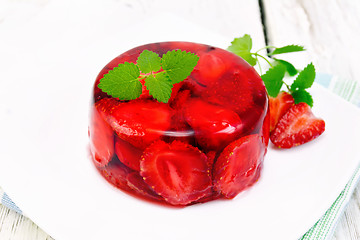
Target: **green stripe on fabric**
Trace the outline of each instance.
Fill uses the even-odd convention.
[[[360,166],[359,166],[345,188],[333,204],[327,211],[321,219],[300,239],[303,240],[316,240],[320,239],[323,240],[331,236],[332,236],[333,231],[336,224],[349,199],[351,198],[352,193],[356,186],[360,178]]]
[[[326,240],[332,236],[337,222],[342,214],[346,206],[349,201],[356,186],[360,179],[360,165],[355,171],[352,177],[347,184],[344,189],[332,205],[326,212],[320,220],[306,233],[304,235],[300,240]],[[360,107],[360,87],[358,82],[350,80],[342,79],[333,76],[329,82],[329,75],[323,74],[318,75],[316,81],[317,82],[331,91],[336,94],[359,107]]]

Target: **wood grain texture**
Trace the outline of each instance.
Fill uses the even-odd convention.
[[[343,77],[360,81],[360,73],[358,70],[358,55],[360,52],[360,47],[359,43],[360,37],[359,31],[360,27],[360,2],[351,0],[321,0],[317,1],[307,0],[263,0],[266,13],[266,24],[269,43],[279,45],[292,44],[296,43],[304,45],[307,50],[303,55],[299,56],[292,60],[300,65],[304,65],[311,60],[316,66],[318,71],[329,73]]]
[[[360,27],[360,2],[351,0],[321,0],[317,1],[307,0],[263,0],[266,17],[266,25],[268,41],[270,45],[280,46],[288,44],[300,44],[304,45],[307,51],[301,54],[289,55],[285,58],[296,63],[299,68],[304,66],[311,61],[316,65],[317,71],[337,75],[344,78],[349,78],[360,82],[360,73],[358,69],[358,58],[360,51],[360,35],[359,31]],[[354,193],[345,212],[339,222],[332,239],[335,240],[356,240],[360,239],[360,183]]]
[[[53,239],[29,219],[6,207],[0,204],[0,239],[7,240],[51,240]]]

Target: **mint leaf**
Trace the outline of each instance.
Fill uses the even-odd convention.
[[[119,98],[121,100],[130,100],[138,98],[142,92],[142,85],[138,79],[140,72],[138,67],[133,63],[126,62],[119,65],[112,70],[105,74],[98,85],[99,88],[104,92],[110,95],[115,98]]]
[[[246,61],[252,66],[255,66],[257,61],[256,62],[256,58],[253,57],[251,52],[250,52],[252,48],[252,41],[251,37],[247,34],[243,35],[245,36],[239,38],[235,38],[231,43],[231,45],[226,49],[229,51],[241,57]]]
[[[304,51],[305,50],[303,46],[297,45],[289,45],[279,48],[274,48],[276,49],[272,52],[268,54],[270,56],[280,54],[294,52]]]
[[[291,93],[292,97],[293,96],[295,104],[302,102],[307,103],[311,108],[313,105],[313,101],[312,97],[310,93],[303,89],[299,89]]]
[[[162,68],[163,68],[170,78],[172,84],[178,83],[182,81],[191,74],[199,59],[199,57],[193,53],[179,50],[174,50],[168,52],[162,56],[161,63]]]
[[[160,70],[161,66],[161,59],[157,53],[148,50],[144,50],[139,56],[137,60],[137,64],[141,72],[144,73],[156,72]]]
[[[253,57],[251,53],[244,53],[242,54],[238,54],[238,56],[239,56],[249,63],[251,66],[255,66],[257,62],[256,58]]]
[[[291,86],[291,91],[295,91],[299,89],[303,89],[310,88],[312,85],[315,79],[315,68],[313,64],[311,63],[310,63],[301,71]]]
[[[151,95],[160,102],[162,102],[167,103],[171,96],[172,88],[172,84],[170,79],[167,73],[165,72],[160,72],[155,75],[151,75],[146,78],[145,83],[147,90],[149,90],[149,94]]]
[[[273,58],[276,62],[276,63],[281,64],[283,64],[285,66],[286,70],[290,76],[295,76],[298,72],[297,70],[291,63],[284,60]]]
[[[250,52],[252,48],[252,40],[250,36],[251,35],[245,34],[244,36],[239,38],[235,38],[231,43],[227,50],[236,54],[238,54],[244,52],[250,53]]]
[[[272,97],[276,97],[278,95],[283,84],[282,78],[283,80],[285,73],[285,69],[284,65],[277,65],[272,68],[271,68],[264,74],[261,77],[265,85],[269,95]]]

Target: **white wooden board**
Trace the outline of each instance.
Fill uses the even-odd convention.
[[[280,46],[288,44],[299,44],[304,45],[307,51],[301,54],[290,54],[285,58],[296,63],[300,69],[312,60],[315,64],[317,71],[355,80],[360,84],[359,58],[360,50],[360,1],[346,0],[339,1],[333,0],[321,0],[317,1],[309,0],[263,0],[266,16],[266,25],[268,40],[270,45]],[[360,239],[360,184],[356,189],[345,213],[339,222],[334,234],[333,240],[356,240]]]

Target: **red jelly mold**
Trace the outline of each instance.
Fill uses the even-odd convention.
[[[256,182],[259,177],[269,138],[269,123],[268,98],[265,87],[259,75],[249,64],[239,57],[225,50],[201,44],[185,42],[164,42],[144,45],[130,50],[115,58],[102,69],[95,82],[90,124],[89,128],[91,156],[99,172],[114,186],[128,193],[150,200],[163,202],[167,204],[183,206],[210,201],[220,198],[233,198],[239,193]],[[161,56],[168,51],[179,49],[197,54],[199,58],[198,63],[189,77],[173,86],[172,94],[168,103],[161,103],[151,97],[144,87],[142,95],[137,100],[125,101],[113,98],[97,87],[105,73],[122,63],[127,62],[135,63],[140,53],[146,49],[156,52]]]

